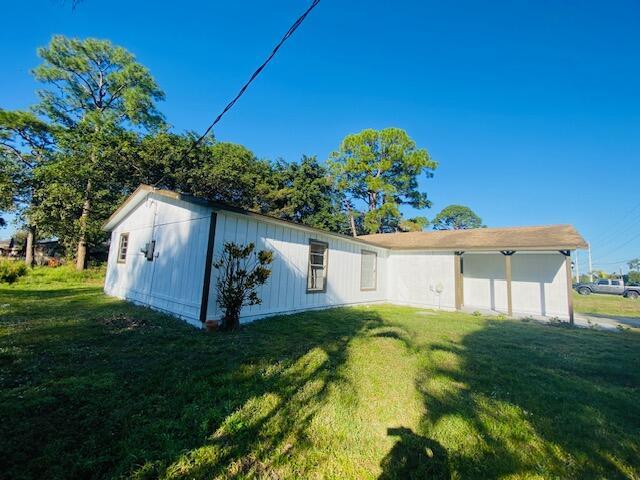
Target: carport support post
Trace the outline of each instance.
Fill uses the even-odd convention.
[[[508,315],[510,318],[513,314],[512,299],[512,269],[511,258],[515,251],[500,251],[504,255],[505,261],[505,275],[506,281],[507,297]]]
[[[463,303],[463,289],[462,256],[464,252],[460,251],[455,251],[454,267],[455,289],[455,306],[456,310],[461,310]]]
[[[571,265],[571,250],[560,250],[560,253],[565,256],[565,265],[567,281],[568,308],[569,317],[569,321],[570,325],[574,325],[573,293],[573,287],[572,285],[573,281]]]

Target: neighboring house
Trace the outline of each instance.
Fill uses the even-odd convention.
[[[63,249],[58,240],[56,239],[37,240],[34,250],[35,250],[35,261],[37,265],[45,265],[52,261],[59,262],[63,259]]]
[[[13,258],[18,256],[20,252],[18,247],[17,247],[13,238],[4,240],[0,240],[0,257],[11,257]]]
[[[543,316],[567,319],[572,316],[570,251],[586,247],[586,243],[574,228],[568,225],[366,235],[358,237],[344,236],[181,194],[142,185],[116,210],[103,227],[112,233],[105,287],[105,293],[175,315],[199,327],[208,319],[219,319],[222,314],[216,304],[216,270],[210,265],[220,254],[225,242],[254,243],[258,249],[268,249],[274,252],[271,277],[258,291],[263,303],[242,309],[242,322],[270,315],[336,306],[384,302],[450,310],[491,310],[515,316]]]

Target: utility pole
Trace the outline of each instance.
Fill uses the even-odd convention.
[[[593,274],[591,250],[590,243],[588,243],[588,258],[589,270],[589,274],[590,282],[593,282]]]

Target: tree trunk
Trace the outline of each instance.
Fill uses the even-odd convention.
[[[354,215],[353,212],[353,210],[351,210],[350,209],[349,214],[350,225],[353,237],[357,237],[357,233]]]
[[[34,251],[35,253],[36,230],[35,226],[29,225],[27,232],[26,244],[25,257],[25,264],[29,267],[33,267],[35,258]]]
[[[228,309],[224,316],[223,321],[222,329],[226,331],[235,331],[239,329],[240,325],[239,316],[240,316],[240,312],[233,309],[228,308]]]
[[[76,271],[82,271],[86,268],[87,246],[87,240],[86,236],[87,230],[87,224],[91,203],[90,205],[91,180],[88,180],[85,190],[85,196],[80,219],[80,234],[77,248],[76,263]]]
[[[369,195],[369,202],[368,200],[369,206],[369,211],[374,211],[377,207],[377,200],[378,200],[377,196],[377,192],[369,192],[368,197]]]

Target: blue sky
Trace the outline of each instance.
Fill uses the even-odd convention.
[[[433,201],[433,209],[419,213],[431,218],[447,204],[458,203],[470,206],[491,226],[573,223],[593,245],[594,266],[617,271],[627,258],[640,257],[640,57],[640,2],[520,1],[498,2],[359,1],[323,0],[215,132],[218,139],[245,144],[260,157],[296,160],[304,153],[325,159],[345,135],[365,128],[402,127],[441,164],[434,177],[420,183]],[[267,54],[296,16],[308,6],[307,0],[283,0],[232,2],[197,0],[142,2],[84,0],[75,11],[61,0],[28,0],[3,4],[4,23],[0,33],[0,109],[26,108],[34,102],[36,85],[28,73],[38,62],[35,49],[46,44],[52,35],[107,38],[129,49],[148,67],[168,96],[160,107],[176,131],[203,130]],[[586,255],[580,257],[586,270]]]

